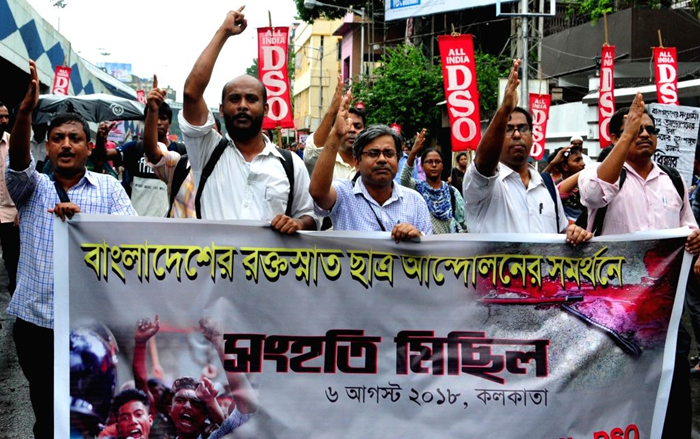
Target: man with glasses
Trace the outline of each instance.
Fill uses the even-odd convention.
[[[398,157],[401,152],[401,138],[386,125],[373,125],[362,131],[355,140],[353,147],[353,155],[360,174],[356,182],[348,180],[333,180],[334,163],[338,151],[347,132],[352,129],[352,120],[348,113],[349,103],[352,98],[349,93],[343,99],[333,128],[315,166],[309,189],[315,203],[315,212],[321,216],[330,216],[336,230],[389,231],[395,241],[408,240],[432,233],[430,214],[423,198],[419,193],[393,182],[398,169]]]
[[[663,169],[653,162],[652,158],[656,150],[658,129],[652,116],[646,111],[641,93],[637,93],[631,106],[616,111],[610,120],[609,131],[613,146],[606,158],[598,167],[584,170],[578,178],[582,204],[589,209],[588,229],[592,231],[596,215],[606,208],[604,219],[598,233],[602,235],[633,233],[639,231],[675,228],[687,226],[693,229],[686,242],[686,250],[694,254],[700,252],[700,233],[693,215],[682,179],[675,184],[671,176],[674,170],[667,168]],[[680,326],[674,371],[662,438],[690,437],[691,428],[691,402],[688,378],[689,368],[687,357],[690,341],[688,332]],[[676,184],[683,186],[680,195]]]
[[[533,143],[531,130],[532,119],[527,110],[517,107],[518,69],[521,60],[515,60],[506,86],[504,99],[479,143],[474,161],[468,169],[463,182],[463,195],[466,207],[466,220],[470,233],[566,233],[566,240],[574,245],[589,239],[591,234],[577,226],[568,224],[561,201],[557,194],[550,194],[540,174],[527,163]]]

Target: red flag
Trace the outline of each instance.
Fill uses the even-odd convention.
[[[600,147],[603,148],[611,144],[610,140],[609,123],[612,116],[615,111],[614,94],[614,68],[615,50],[614,46],[603,46],[600,73],[599,100],[598,104],[599,128],[599,137]]]
[[[400,124],[392,123],[390,126],[390,127],[396,134],[400,136],[401,134],[401,126]]]
[[[145,91],[143,90],[138,90],[136,91],[137,97],[137,101],[145,105],[147,102],[145,96]]]
[[[540,160],[544,157],[546,135],[551,99],[551,95],[542,95],[530,93],[529,98],[529,106],[533,121],[532,133],[533,145],[530,154],[535,160]]]
[[[462,151],[476,148],[480,140],[480,112],[476,73],[474,61],[472,35],[461,35],[456,37],[445,35],[438,37],[444,80],[444,86],[451,128],[452,146],[452,151]]]
[[[66,66],[56,66],[54,82],[52,88],[52,94],[62,95],[67,96],[69,92],[69,81],[71,73],[71,68]]]
[[[656,46],[653,50],[655,69],[655,76],[657,92],[657,102],[664,104],[671,104],[678,105],[677,78],[677,60],[675,47],[665,48]]]
[[[267,101],[269,108],[267,115],[263,122],[263,129],[288,128],[294,128],[294,124],[290,96],[290,92],[287,67],[288,27],[270,28],[258,28],[258,64],[259,78],[267,88]]]

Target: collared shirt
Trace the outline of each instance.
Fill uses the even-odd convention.
[[[226,148],[209,178],[201,198],[201,213],[203,219],[245,219],[271,221],[277,214],[284,214],[286,210],[290,185],[282,164],[283,157],[274,145],[264,136],[265,148],[249,164],[229,137],[230,144],[235,146]],[[195,187],[199,187],[199,182],[204,167],[221,139],[221,135],[212,129],[215,120],[210,112],[204,126],[193,126],[186,121],[182,111],[178,116],[193,172]],[[313,202],[308,190],[310,179],[302,160],[295,154],[291,154],[293,162],[295,183],[291,216],[297,219],[305,215],[312,216],[318,222],[314,214]]]
[[[172,209],[170,213],[170,217],[175,218],[196,218],[195,197],[196,199],[196,189],[194,185],[193,173],[190,169],[178,190],[173,201]],[[181,157],[177,151],[168,151],[164,144],[159,142],[163,155],[160,161],[155,164],[148,162],[148,165],[152,167],[155,173],[161,180],[167,184],[169,197],[172,190],[172,183],[176,167]]]
[[[424,199],[418,192],[394,183],[391,197],[381,207],[368,192],[360,177],[354,184],[348,180],[334,180],[332,184],[336,191],[337,196],[335,204],[329,212],[315,205],[315,211],[320,216],[330,216],[335,230],[376,231],[381,231],[380,222],[384,226],[384,230],[390,232],[397,223],[410,223],[425,235],[432,235],[431,217]]]
[[[304,153],[304,161],[310,176],[321,152],[323,148],[317,147],[314,142],[314,136],[312,132],[307,138]],[[353,165],[347,164],[339,153],[336,153],[336,157],[334,165],[333,178],[336,179],[342,179],[351,180],[356,176],[357,171]]]
[[[8,168],[5,175],[8,190],[18,207],[20,214],[20,254],[16,290],[7,310],[8,313],[36,325],[49,328],[53,327],[54,280],[53,259],[53,223],[55,215],[46,211],[60,202],[53,182],[46,175],[36,172],[33,159],[28,168],[22,171],[16,171]],[[74,186],[69,189],[67,194],[71,201],[79,206],[82,213],[128,215],[137,215],[129,199],[121,184],[111,176],[87,171],[84,177]]]
[[[667,229],[687,226],[691,228],[698,228],[687,197],[680,197],[670,177],[655,164],[645,180],[626,162],[624,166],[628,173],[621,190],[619,186],[619,178],[613,185],[598,178],[597,166],[584,169],[579,176],[579,189],[581,197],[581,203],[589,209],[588,230],[593,227],[595,214],[599,208],[609,204],[601,233],[602,235],[632,233],[637,231]]]
[[[8,192],[5,180],[5,171],[8,166],[8,158],[10,133],[6,132],[0,138],[0,223],[9,223],[14,222],[17,212],[15,205],[9,193]]]
[[[484,176],[478,172],[473,162],[468,168],[463,181],[463,195],[466,211],[466,221],[470,233],[559,233],[569,227],[561,201],[557,195],[555,204],[539,173],[529,167],[530,179],[529,186],[525,187],[519,174],[500,162],[496,174],[490,177]],[[557,224],[557,209],[559,213],[559,223]]]

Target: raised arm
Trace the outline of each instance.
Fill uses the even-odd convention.
[[[309,192],[317,205],[324,210],[331,210],[335,204],[337,198],[337,194],[332,184],[335,159],[343,138],[351,126],[352,120],[348,118],[348,109],[352,96],[349,91],[342,99],[337,115],[335,123],[328,137],[322,152],[319,157],[311,177],[309,188]]]
[[[144,392],[148,397],[151,409],[151,414],[155,415],[157,410],[154,397],[150,391],[147,383],[148,377],[146,359],[146,344],[159,330],[159,318],[157,314],[152,321],[145,319],[138,320],[134,338],[135,340],[132,365],[135,384],[136,388]]]
[[[257,411],[258,403],[255,393],[244,373],[226,372],[226,376],[233,395],[234,401],[239,412],[246,414]],[[200,325],[203,334],[206,339],[211,342],[216,351],[225,370],[225,359],[224,342],[222,330],[219,324],[210,319],[205,318],[200,320]]]
[[[154,73],[153,82],[153,87],[149,92],[147,96],[147,102],[148,110],[145,121],[143,144],[145,154],[149,161],[154,164],[158,163],[161,159],[163,154],[158,144],[158,125],[159,109],[165,98],[165,90],[159,89],[157,77]]]
[[[323,147],[328,139],[328,137],[333,126],[333,123],[336,118],[343,98],[343,84],[342,78],[339,74],[338,81],[334,95],[329,109],[323,117],[319,126],[314,133],[314,143],[319,148]]]
[[[625,162],[630,148],[638,136],[645,105],[641,93],[637,92],[629,111],[628,115],[624,116],[626,121],[624,131],[615,145],[603,162],[598,166],[597,171],[598,178],[606,182],[613,184],[619,179],[622,168]]]
[[[564,154],[570,150],[571,149],[571,145],[564,147],[558,152],[554,158],[547,166],[544,170],[543,172],[551,173],[555,168],[556,166],[557,165],[564,162]]]
[[[520,65],[520,60],[516,58],[513,62],[513,67],[509,75],[505,90],[503,101],[494,116],[486,131],[482,137],[477,147],[476,155],[474,161],[476,168],[480,174],[488,177],[495,175],[505,138],[505,129],[511,113],[517,105],[518,101],[517,89],[520,84],[518,76],[518,69]]]
[[[416,135],[416,139],[407,159],[407,165],[412,168],[414,167],[415,161],[416,156],[422,151],[425,140],[425,135],[427,130],[428,129],[424,128]]]
[[[30,146],[31,136],[32,112],[37,105],[39,97],[39,81],[34,60],[29,60],[30,77],[30,81],[24,98],[20,105],[19,109],[11,135],[9,143],[9,148],[10,168],[16,171],[22,171],[28,168],[31,162]]]
[[[197,60],[185,82],[183,104],[183,116],[190,124],[200,126],[206,122],[209,110],[203,96],[205,90],[211,78],[213,68],[223,46],[230,36],[237,35],[244,31],[247,26],[247,20],[242,12],[245,6],[241,6],[238,10],[228,12],[225,20]]]

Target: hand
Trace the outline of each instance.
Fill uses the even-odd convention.
[[[153,111],[158,112],[160,107],[164,101],[167,92],[163,89],[158,88],[158,84],[157,75],[154,74],[153,81],[153,88],[149,92],[147,96],[147,104],[149,108],[149,111]]]
[[[414,238],[418,238],[422,236],[421,232],[415,227],[408,223],[399,223],[394,226],[391,233],[391,237],[398,243],[403,240],[409,240]]]
[[[340,107],[343,96],[344,83],[341,75],[338,75],[337,80],[337,85],[329,109],[329,113],[333,112],[337,112]]]
[[[278,214],[271,222],[272,228],[280,233],[289,235],[293,234],[299,230],[303,230],[303,225],[301,221],[287,216],[282,214]]]
[[[410,154],[414,156],[414,157],[420,153],[423,148],[423,146],[425,142],[425,135],[428,129],[424,128],[420,131],[420,132],[416,133],[416,138],[413,146],[411,150]]]
[[[350,91],[342,97],[334,125],[333,125],[329,138],[334,140],[328,143],[337,147],[340,142],[352,127],[352,120],[349,116],[349,107],[352,100],[352,95]]]
[[[700,251],[700,230],[694,229],[688,237],[686,241],[685,247],[688,252],[692,254],[698,254]]]
[[[199,320],[199,324],[203,335],[206,339],[212,343],[217,343],[223,339],[223,330],[220,322],[210,318],[203,318]]]
[[[565,162],[564,161],[564,154],[567,152],[571,149],[571,145],[569,146],[563,147],[556,155],[554,158],[550,163],[550,165],[554,165]]]
[[[509,75],[507,83],[505,89],[503,101],[502,105],[507,112],[511,113],[513,109],[517,106],[518,102],[518,96],[517,91],[520,84],[520,81],[518,77],[518,69],[521,63],[521,59],[513,59],[513,67]]]
[[[242,12],[246,6],[242,6],[237,10],[233,11],[229,11],[224,22],[221,27],[225,31],[228,36],[232,36],[237,35],[241,33],[246,29],[247,25],[247,20]]]
[[[137,323],[135,334],[135,341],[138,342],[144,343],[157,334],[159,330],[159,316],[156,314],[152,323],[149,319],[140,319]]]
[[[71,219],[73,215],[80,212],[80,207],[72,202],[66,203],[59,203],[53,208],[49,208],[47,211],[54,214],[59,217],[64,222],[66,218]]]
[[[566,231],[566,242],[571,244],[573,246],[589,240],[593,237],[593,234],[578,226],[574,224],[570,224]]]
[[[641,92],[637,92],[629,111],[627,115],[624,116],[625,122],[625,127],[624,132],[632,136],[632,139],[636,139],[639,134],[639,128],[641,125],[642,116],[644,115],[645,106]]]
[[[105,121],[101,123],[100,124],[97,132],[97,136],[103,139],[106,139],[110,131],[116,126],[116,122],[109,122]]]
[[[20,105],[19,111],[25,114],[31,113],[34,110],[38,103],[39,97],[39,81],[35,63],[33,60],[29,60],[30,80],[25,96]]]
[[[693,269],[697,278],[700,279],[700,258],[699,258],[695,261]]]
[[[202,402],[206,404],[212,401],[217,396],[217,392],[212,382],[209,378],[203,377],[200,383],[195,390],[196,397]]]

